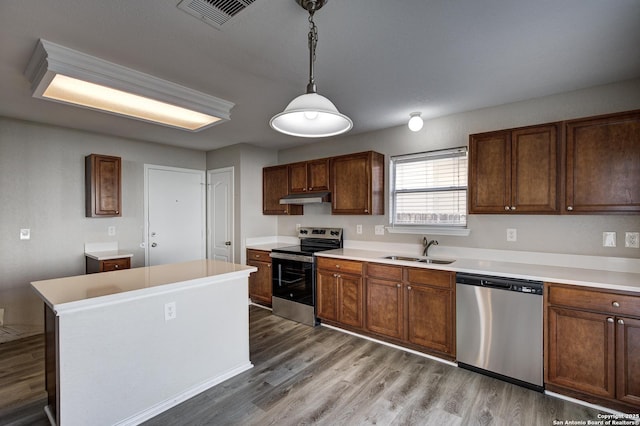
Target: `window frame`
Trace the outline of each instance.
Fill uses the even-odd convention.
[[[407,154],[391,156],[389,162],[389,222],[386,228],[388,232],[393,233],[425,234],[438,235],[451,235],[466,236],[470,234],[470,230],[468,226],[469,215],[468,208],[468,150],[467,146],[460,146],[458,147]],[[466,193],[467,202],[465,206],[466,224],[462,225],[455,225],[449,224],[445,225],[429,224],[398,224],[395,222],[396,212],[396,194],[401,193],[422,192],[426,193],[448,191],[464,190]],[[427,190],[415,189],[396,191],[396,165],[399,161],[404,162],[413,159],[417,160],[442,158],[456,156],[464,156],[467,160],[467,180],[464,186],[460,186],[444,187]]]

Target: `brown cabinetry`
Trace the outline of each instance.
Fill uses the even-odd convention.
[[[640,212],[640,111],[617,114],[570,121],[566,122],[566,167],[564,211],[570,213]]]
[[[99,260],[86,256],[86,274],[113,271],[126,269],[130,269],[131,266],[130,261],[130,257],[114,258],[113,259]]]
[[[121,157],[92,154],[85,157],[85,211],[86,217],[114,217],[121,216]]]
[[[366,293],[366,329],[375,334],[390,338],[396,343],[449,358],[454,359],[455,353],[455,274],[451,272],[368,263],[367,268]]]
[[[640,407],[640,359],[640,296],[622,293],[555,284],[547,284],[546,292],[545,379],[547,389],[575,396],[592,402],[622,410]]]
[[[317,266],[316,294],[317,310],[317,316],[324,320],[357,328],[363,328],[363,306],[364,302],[363,293],[362,262],[328,258],[319,258]]]
[[[263,168],[263,214],[268,215],[299,215],[303,214],[303,205],[280,204],[280,199],[288,194],[289,188],[289,170],[287,165],[282,165]]]
[[[311,161],[301,162],[288,165],[289,179],[289,193],[305,193],[323,191],[329,191],[329,159],[319,159]]]
[[[560,156],[559,123],[550,124],[478,134],[470,135],[469,198],[469,213],[516,213],[557,213],[559,209],[559,174]]]
[[[332,198],[332,214],[377,215],[384,214],[384,155],[371,151],[330,158],[330,175]]]
[[[259,270],[249,275],[249,297],[252,302],[268,306],[272,305],[272,265],[269,251],[247,249],[247,265],[256,267]]]

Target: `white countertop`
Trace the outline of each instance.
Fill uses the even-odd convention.
[[[314,255],[321,257],[340,258],[363,261],[450,271],[509,277],[600,288],[605,289],[628,291],[640,293],[640,273],[611,271],[603,270],[511,262],[458,258],[453,263],[446,265],[384,259],[384,257],[396,253],[348,248],[319,252]],[[437,257],[433,258],[447,259],[444,257]]]
[[[32,282],[32,286],[45,303],[57,313],[66,310],[75,310],[117,301],[170,291],[178,286],[190,285],[195,286],[249,275],[249,273],[256,271],[255,267],[212,260],[199,260],[188,262],[137,268]]]
[[[85,256],[86,256],[99,261],[115,259],[122,258],[129,258],[134,257],[132,253],[121,250],[105,250],[107,251],[91,252],[85,252]]]

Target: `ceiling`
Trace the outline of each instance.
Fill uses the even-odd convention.
[[[294,0],[257,0],[217,30],[177,8],[178,0],[18,0],[0,2],[0,115],[124,137],[202,150],[210,150],[242,142],[275,149],[319,141],[282,135],[269,128],[268,119],[285,108],[288,102],[305,91],[308,77],[307,14]],[[315,75],[319,93],[331,99],[340,111],[354,120],[353,134],[406,124],[410,112],[421,111],[424,119],[640,77],[640,0],[330,0],[315,16],[319,34]],[[234,102],[230,121],[194,134],[32,98],[23,70],[40,38]]]

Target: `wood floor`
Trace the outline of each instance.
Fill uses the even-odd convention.
[[[597,411],[494,379],[323,327],[314,328],[292,322],[273,315],[267,310],[252,306],[250,312],[251,359],[253,368],[183,403],[145,423],[149,426],[190,425],[301,425],[306,424],[337,425],[552,425],[554,420],[597,420]],[[42,410],[44,399],[17,410],[0,412],[0,425],[48,425]]]

